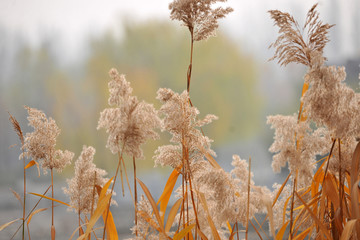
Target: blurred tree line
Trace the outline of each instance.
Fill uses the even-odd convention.
[[[112,31],[108,30],[101,35],[88,37],[84,44],[87,46],[87,52],[78,52],[84,56],[70,65],[60,61],[64,56],[55,52],[66,54],[66,49],[59,51],[56,41],[52,38],[45,39],[37,48],[24,41],[16,41],[13,53],[3,55],[9,57],[0,59],[0,66],[4,71],[0,76],[0,112],[1,153],[0,169],[3,174],[9,166],[19,166],[16,161],[19,151],[7,148],[13,144],[19,142],[11,128],[6,111],[10,111],[19,121],[24,131],[32,131],[27,125],[25,105],[43,110],[47,116],[55,119],[61,130],[57,146],[61,149],[67,149],[75,153],[75,159],[79,155],[83,145],[90,145],[96,147],[95,161],[97,165],[110,171],[115,165],[116,159],[105,146],[107,137],[105,132],[96,130],[100,111],[107,107],[109,71],[112,67],[117,68],[120,73],[124,73],[134,90],[134,94],[159,108],[159,102],[155,99],[157,89],[161,87],[171,88],[176,91],[181,92],[186,89],[186,75],[189,61],[190,39],[186,28],[164,22],[151,21],[140,23],[124,22],[122,38],[116,37]],[[262,100],[258,90],[258,76],[256,63],[251,56],[243,54],[236,43],[220,32],[216,38],[210,38],[207,42],[195,43],[194,52],[193,73],[190,94],[193,103],[200,111],[203,117],[209,113],[219,116],[219,120],[204,129],[207,136],[215,140],[214,147],[250,136],[257,131]],[[167,142],[168,136],[164,135],[162,139],[144,146],[146,160],[142,161],[139,170],[153,166],[152,156],[156,147]],[[7,34],[0,30],[0,34]]]

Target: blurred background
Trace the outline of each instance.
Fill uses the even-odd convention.
[[[27,125],[25,105],[39,109],[56,120],[61,132],[57,142],[57,148],[73,151],[77,160],[84,144],[96,147],[95,164],[109,172],[109,177],[114,175],[117,159],[105,146],[107,135],[104,130],[96,130],[100,111],[107,107],[109,71],[113,66],[125,74],[139,99],[143,99],[159,107],[159,102],[155,99],[157,88],[165,87],[181,93],[186,87],[186,74],[189,61],[190,37],[187,28],[169,19],[168,0],[135,0],[131,1],[39,0],[1,0],[0,5],[0,225],[22,216],[21,207],[8,188],[22,194],[22,162],[18,160],[20,143],[8,119],[8,111],[18,120],[24,132],[33,131]],[[307,12],[314,3],[319,3],[320,18],[326,23],[337,24],[330,31],[330,41],[324,51],[329,64],[346,66],[348,84],[358,91],[360,55],[360,0],[324,0],[320,1],[304,0],[255,0],[249,1],[229,0],[224,6],[230,6],[235,10],[221,21],[217,36],[203,42],[196,42],[194,49],[193,72],[190,94],[194,105],[200,110],[202,116],[211,113],[219,116],[219,120],[204,128],[205,134],[214,140],[213,148],[217,153],[217,160],[224,169],[231,171],[232,154],[237,154],[244,159],[251,157],[256,184],[271,187],[274,182],[281,182],[286,176],[286,170],[281,174],[273,174],[271,167],[271,155],[268,151],[273,139],[273,131],[266,124],[266,115],[297,113],[306,68],[293,64],[281,68],[274,62],[268,62],[275,50],[267,48],[277,38],[278,28],[274,26],[267,11],[275,9],[291,13],[302,26]],[[169,136],[162,133],[162,140],[150,142],[143,147],[146,158],[138,161],[138,177],[145,182],[156,200],[160,195],[170,172],[169,168],[153,168],[153,152],[159,146],[168,143]],[[133,210],[128,191],[125,198],[121,197],[120,183],[116,188],[119,207],[112,209],[121,239],[128,235],[133,224]],[[68,239],[76,225],[76,214],[66,212],[64,206],[57,206],[55,223],[58,239]],[[51,232],[49,223],[51,211],[37,214],[29,225],[33,239],[48,238]],[[37,176],[36,169],[28,169],[28,191],[42,194],[50,184],[50,175]],[[61,188],[67,185],[64,179],[73,177],[73,165],[56,175],[55,197],[64,201],[68,201]],[[0,233],[0,239],[9,239],[19,226],[15,224]],[[28,208],[34,204],[39,198],[29,196]],[[51,202],[43,200],[39,207],[49,207]],[[132,173],[132,164],[128,161],[128,172]]]

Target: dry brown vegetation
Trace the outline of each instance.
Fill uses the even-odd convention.
[[[68,151],[56,150],[56,139],[60,132],[54,120],[37,109],[27,107],[29,124],[35,130],[25,135],[16,119],[10,114],[10,120],[21,142],[24,176],[24,186],[23,199],[17,192],[13,193],[23,206],[23,216],[2,225],[0,231],[21,220],[22,239],[30,238],[29,223],[34,215],[48,209],[26,206],[26,195],[30,194],[51,200],[53,212],[54,202],[64,205],[77,213],[78,226],[68,239],[73,239],[77,233],[79,239],[119,239],[115,222],[109,207],[117,204],[112,198],[117,181],[121,184],[122,195],[126,184],[134,202],[135,224],[132,230],[134,239],[233,239],[248,238],[249,224],[253,227],[259,239],[358,239],[360,235],[359,182],[360,144],[358,140],[360,133],[360,95],[345,85],[345,69],[327,65],[322,51],[329,40],[327,35],[332,25],[321,23],[315,4],[308,13],[302,29],[290,14],[276,10],[269,13],[280,30],[278,39],[270,46],[276,49],[273,59],[278,59],[280,64],[299,63],[309,67],[304,79],[299,114],[288,116],[268,116],[268,122],[275,131],[274,143],[269,150],[274,153],[272,167],[277,172],[287,164],[291,172],[282,184],[274,184],[274,191],[255,185],[252,179],[251,160],[243,160],[237,155],[233,155],[233,171],[225,172],[213,157],[217,155],[211,148],[211,141],[201,128],[218,118],[210,113],[200,120],[198,109],[194,107],[190,99],[190,88],[194,42],[211,37],[218,26],[217,20],[232,12],[231,8],[211,8],[212,4],[227,0],[176,0],[170,4],[171,19],[180,20],[190,30],[191,42],[190,61],[187,74],[187,88],[181,94],[161,87],[157,93],[157,99],[163,104],[159,110],[134,96],[129,81],[115,69],[110,70],[108,107],[101,112],[97,129],[104,128],[109,135],[106,147],[117,157],[118,162],[115,176],[108,179],[104,170],[97,168],[93,162],[96,149],[86,145],[75,163],[75,174],[64,191],[69,197],[69,203],[65,203],[54,198],[53,169],[60,171],[72,160],[74,154]],[[158,200],[154,199],[147,187],[136,175],[136,161],[144,156],[141,147],[148,139],[158,139],[157,129],[168,132],[171,136],[170,143],[157,149],[153,158],[156,166],[167,166],[173,169]],[[33,166],[51,171],[51,184],[43,194],[26,192],[26,169]],[[125,156],[132,159],[134,176],[132,188],[124,161]],[[55,240],[55,217],[53,213],[49,233]],[[267,214],[262,224],[256,217],[261,213]],[[173,206],[168,206],[171,195],[177,199]],[[138,185],[145,194],[138,198]],[[263,229],[265,222],[269,223],[269,232]],[[180,187],[174,189],[177,182],[181,182]],[[50,197],[46,195],[50,188],[52,193]],[[117,211],[116,207],[112,207],[111,211]],[[102,216],[103,222],[97,222]]]

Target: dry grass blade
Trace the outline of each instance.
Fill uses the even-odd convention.
[[[153,198],[148,189],[144,183],[138,179],[137,180],[142,188],[150,203],[153,209],[153,211],[158,222],[161,230],[164,234],[165,233],[162,221],[161,222],[161,218],[155,202]]]
[[[178,199],[172,207],[169,213],[165,227],[165,232],[169,232],[172,225],[174,221],[176,215],[179,209],[179,208],[181,205],[183,199],[181,198],[179,199]]]
[[[192,224],[188,226],[183,229],[178,233],[174,235],[173,240],[179,240],[185,237],[196,225],[195,223],[193,224]]]
[[[334,208],[337,209],[340,207],[339,198],[339,194],[338,190],[335,185],[333,181],[334,176],[332,174],[328,173],[325,177],[325,179],[323,185],[323,192],[328,199],[330,199],[333,204],[334,204]]]
[[[273,213],[272,208],[271,201],[265,201],[265,204],[268,212],[270,225],[270,232],[273,237],[275,237],[276,236],[274,226]]]
[[[10,189],[10,190],[18,201],[19,201],[23,209],[23,203],[19,194],[11,188]]]
[[[46,198],[46,199],[60,203],[69,207],[73,207],[72,208],[74,207],[66,203],[56,199],[49,197],[48,197],[44,195],[30,192],[29,194],[30,194],[44,198]]]
[[[227,226],[229,230],[230,233],[229,240],[232,240],[234,237],[237,231],[235,231],[236,226],[237,222],[235,222],[232,228],[230,224],[227,220]]]
[[[359,141],[354,151],[352,161],[350,173],[351,179],[351,185],[349,186],[353,187],[358,178],[359,174],[359,170],[360,156],[360,143]]]
[[[340,240],[346,240],[350,239],[351,236],[353,232],[355,226],[358,220],[359,219],[354,219],[349,221],[345,224],[345,226],[343,232],[342,232]]]
[[[311,227],[310,227],[306,229],[299,234],[293,239],[295,240],[302,240],[310,233]]]
[[[107,191],[113,179],[113,176],[112,178],[108,180],[108,182],[104,184],[103,188],[102,188],[100,193],[99,196],[99,200],[105,197]]]
[[[276,235],[276,238],[274,239],[281,240],[282,240],[287,227],[289,223],[289,221],[286,222],[286,223],[282,225],[282,226]]]
[[[296,191],[295,190],[295,194],[298,198],[303,204],[320,229],[323,234],[328,238],[326,239],[332,239],[327,229],[317,217],[312,211],[306,203]]]
[[[42,209],[38,209],[32,212],[29,216],[27,222],[27,226],[29,224],[33,216],[38,213],[44,211],[48,209],[49,208],[40,208]]]
[[[201,146],[199,146],[199,150],[204,154],[206,158],[215,169],[222,169],[221,167],[211,155],[212,154],[210,154]]]
[[[110,210],[108,209],[106,209],[106,210],[102,215],[104,222],[106,221],[106,226],[107,226],[106,230],[109,240],[118,239],[118,236],[116,228],[112,214]],[[106,191],[101,188],[101,186],[96,185],[97,192],[100,197],[103,198]],[[109,189],[108,188],[112,180],[111,178],[104,186],[105,189]]]
[[[74,239],[73,238],[75,235],[79,230],[79,229],[83,229],[81,228],[83,227],[88,223],[84,223],[86,224],[83,224],[79,226],[74,230],[72,234],[69,238],[68,240]]]
[[[38,175],[40,178],[40,170],[39,163],[37,161],[33,160],[31,160],[25,167],[24,169],[27,169],[35,165],[37,166]]]
[[[215,240],[219,240],[221,239],[215,226],[211,218],[207,203],[204,194],[200,192],[198,192],[199,198],[201,203],[207,214],[207,219],[212,232],[212,234]]]
[[[304,114],[305,111],[303,109],[303,104],[304,104],[302,100],[301,99],[300,104],[298,119],[298,122],[304,122],[307,118]],[[308,89],[309,87],[309,84],[305,82],[303,85],[303,87],[301,96],[302,98]]]
[[[175,185],[177,180],[180,173],[175,168],[169,177],[166,183],[164,190],[157,203],[158,205],[160,202],[160,213],[162,221],[163,223],[164,221],[165,213],[170,197]]]
[[[288,181],[290,179],[291,173],[289,173],[287,177],[283,183],[278,191],[274,200],[273,201],[272,206],[273,208],[276,203]],[[262,227],[267,219],[268,218],[268,214],[267,214],[264,219],[261,225],[260,226]],[[285,221],[285,217],[284,215],[284,220],[283,225]],[[287,205],[287,204],[288,203],[284,204]]]
[[[283,190],[286,185],[286,184],[290,178],[291,174],[292,173],[289,173],[285,181],[284,181],[276,195],[275,199],[273,201],[272,206],[273,208],[276,203],[279,197]]]
[[[155,229],[159,232],[161,232],[161,230],[159,226],[152,218],[147,212],[140,210],[138,211],[138,215],[146,221],[151,227]]]
[[[197,227],[197,231],[199,235],[202,240],[208,240],[208,239],[202,231],[198,228]]]
[[[0,231],[4,230],[6,228],[12,224],[20,220],[22,220],[22,218],[18,218],[16,219],[11,221],[0,226]]]
[[[114,221],[111,211],[107,209],[107,211],[104,211],[102,215],[104,221],[104,223],[106,218],[107,220],[106,219],[107,223],[106,225],[107,227],[106,229],[108,240],[118,240],[118,235]],[[108,214],[107,219],[106,217],[107,213],[108,210]],[[109,209],[109,206],[108,207]]]
[[[353,216],[351,217],[354,219],[360,219],[359,206],[359,190],[358,185],[360,181],[360,180],[358,180],[353,184],[351,194],[351,203]]]
[[[89,234],[91,234],[92,229],[95,224],[100,217],[107,209],[108,205],[111,195],[109,194],[99,199],[97,206],[97,207],[94,212],[92,217],[90,219],[88,225],[87,223],[87,228],[85,232],[86,233],[82,235],[76,240],[79,240],[87,238]]]

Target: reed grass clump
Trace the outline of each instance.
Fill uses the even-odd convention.
[[[190,61],[186,77],[186,89],[179,94],[168,88],[160,88],[156,95],[162,106],[158,109],[134,96],[129,81],[115,69],[109,71],[109,107],[101,111],[97,128],[106,130],[108,137],[106,146],[117,158],[117,168],[114,176],[109,179],[105,177],[107,171],[97,168],[93,162],[95,149],[85,144],[75,164],[73,178],[67,180],[68,186],[62,190],[69,198],[69,204],[54,198],[53,169],[60,171],[71,162],[74,154],[68,151],[56,150],[56,139],[61,132],[54,120],[35,108],[27,107],[29,124],[35,130],[24,135],[17,120],[10,114],[10,121],[21,142],[24,171],[24,188],[23,199],[14,191],[23,208],[23,216],[0,226],[0,230],[21,220],[22,239],[26,239],[25,221],[30,238],[29,222],[34,215],[47,209],[37,209],[38,203],[44,199],[51,200],[53,210],[55,201],[77,213],[78,225],[69,235],[72,240],[78,231],[78,239],[118,239],[117,224],[111,212],[120,210],[111,207],[116,182],[120,181],[123,196],[126,183],[133,201],[135,215],[132,239],[231,239],[249,238],[249,226],[252,225],[258,239],[360,239],[359,180],[360,144],[358,140],[360,133],[360,95],[344,84],[346,73],[343,67],[327,66],[322,51],[329,40],[328,35],[331,25],[322,23],[316,4],[310,9],[302,28],[290,14],[276,10],[268,11],[279,29],[279,38],[270,46],[275,49],[273,60],[277,59],[280,66],[295,63],[307,66],[298,114],[268,116],[267,121],[275,131],[274,141],[269,150],[273,154],[272,169],[277,172],[287,165],[290,173],[282,184],[274,184],[273,189],[254,185],[251,160],[245,160],[234,154],[232,162],[233,170],[226,172],[215,160],[216,154],[211,148],[212,141],[201,128],[219,118],[211,113],[200,119],[199,111],[190,100],[190,88],[194,43],[213,36],[218,26],[218,19],[224,18],[233,9],[218,7],[213,9],[213,4],[227,0],[175,0],[169,5],[171,19],[181,21],[190,31]],[[149,140],[159,139],[158,129],[171,135],[169,144],[158,147],[153,157],[155,166],[170,167],[172,171],[166,182],[160,198],[155,200],[144,182],[136,174],[136,160],[144,157],[141,147]],[[44,171],[51,170],[51,184],[43,194],[26,192],[26,169],[40,165]],[[124,161],[128,157],[133,161],[133,188],[130,183]],[[26,204],[26,194],[38,195],[39,201],[30,211]],[[52,214],[51,239],[55,239],[54,213]],[[266,217],[262,223],[258,219],[259,213]],[[138,198],[138,184],[144,193]],[[175,197],[175,203],[169,207],[169,199]],[[269,225],[269,232],[263,229],[266,220]],[[51,197],[46,195],[51,187]],[[25,159],[31,159],[27,165]],[[176,182],[180,184],[175,190]]]

